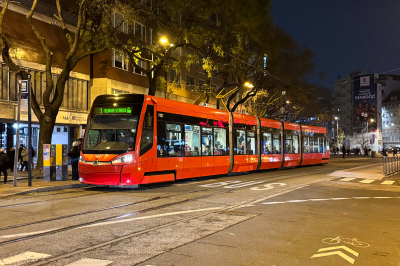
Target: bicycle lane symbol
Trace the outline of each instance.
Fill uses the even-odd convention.
[[[352,264],[356,261],[354,257],[358,257],[359,253],[351,249],[343,244],[351,245],[357,247],[366,248],[370,246],[368,243],[361,241],[356,238],[347,238],[340,236],[333,238],[324,238],[322,241],[323,243],[331,245],[339,245],[337,246],[332,246],[319,249],[316,254],[312,255],[311,258],[320,258],[330,256],[335,256],[335,255],[339,256],[343,259]],[[347,251],[345,252],[342,251]]]
[[[368,243],[360,241],[356,238],[347,238],[340,236],[337,237],[333,238],[325,238],[321,241],[324,243],[329,244],[336,244],[343,243],[357,247],[366,248],[371,246]]]

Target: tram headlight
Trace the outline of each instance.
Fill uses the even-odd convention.
[[[85,163],[85,161],[84,156],[83,158],[80,154],[79,161],[79,162],[84,163]]]
[[[110,162],[113,164],[124,163],[129,163],[133,161],[133,157],[132,154],[125,154],[127,155],[120,156]]]

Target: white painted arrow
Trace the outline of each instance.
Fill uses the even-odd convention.
[[[338,255],[349,262],[349,263],[354,264],[355,260],[349,256],[344,253],[340,251],[332,251],[334,252],[330,252],[324,253],[314,254],[311,258],[323,257],[327,256]],[[351,249],[345,246],[337,246],[335,247],[322,248],[317,251],[319,252],[332,250],[339,249],[343,249],[354,255],[358,257],[359,253],[358,253]]]

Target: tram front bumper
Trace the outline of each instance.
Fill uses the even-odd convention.
[[[80,182],[85,184],[102,185],[119,185],[121,181],[121,177],[122,165],[115,166],[110,164],[102,165],[104,164],[96,165],[87,163],[83,163],[79,162],[79,178]]]

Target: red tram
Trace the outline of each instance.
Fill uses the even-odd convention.
[[[326,128],[283,122],[241,114],[231,113],[219,110],[146,95],[130,94],[121,95],[102,95],[95,99],[89,116],[79,166],[79,176],[82,183],[98,185],[123,186],[133,187],[143,184],[171,181],[181,179],[224,174],[235,172],[245,172],[263,169],[276,169],[303,165],[324,164],[329,163],[329,149],[327,145]]]

